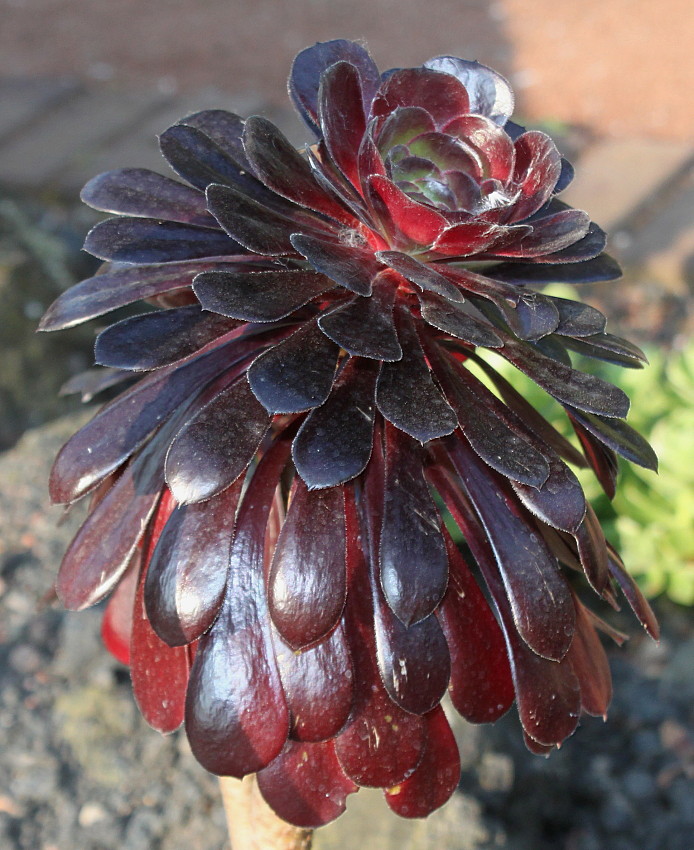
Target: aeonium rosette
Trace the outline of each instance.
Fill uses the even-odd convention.
[[[161,135],[161,152],[184,183],[138,168],[100,174],[82,192],[87,204],[118,214],[94,227],[85,247],[108,265],[60,297],[43,319],[44,331],[70,326],[143,298],[158,309],[121,320],[98,335],[95,358],[105,369],[72,382],[87,395],[136,378],[63,447],[51,475],[51,497],[62,504],[91,496],[90,514],[65,555],[58,579],[58,594],[70,609],[94,604],[112,592],[102,629],[109,648],[131,666],[135,696],[148,722],[166,732],[184,722],[194,754],[211,772],[238,777],[255,771],[265,799],[287,821],[312,828],[335,818],[358,785],[383,787],[388,805],[403,816],[423,816],[444,802],[457,786],[460,760],[440,701],[447,690],[457,711],[474,722],[494,721],[516,701],[527,745],[545,753],[573,732],[582,713],[605,715],[610,697],[610,672],[595,628],[618,635],[583,604],[588,592],[616,607],[619,588],[651,635],[658,631],[650,609],[605,537],[571,467],[590,465],[610,497],[615,492],[616,453],[653,468],[653,451],[624,421],[629,401],[618,388],[572,367],[572,352],[636,368],[644,361],[639,349],[605,331],[605,319],[595,308],[532,290],[549,281],[576,283],[615,279],[619,267],[603,252],[605,236],[586,216],[555,199],[573,173],[547,135],[511,123],[512,93],[504,78],[478,63],[442,56],[415,68],[380,73],[363,46],[334,40],[300,52],[290,73],[290,94],[316,139],[298,152],[270,121],[213,110],[186,117]],[[484,357],[489,348],[529,376],[564,407],[579,442],[575,445],[548,423]],[[444,505],[465,544],[465,558],[441,519]]]

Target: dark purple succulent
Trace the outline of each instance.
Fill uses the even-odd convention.
[[[131,383],[67,443],[56,460],[49,485],[55,503],[91,498],[90,513],[61,563],[57,592],[67,608],[82,609],[111,594],[102,629],[109,648],[131,666],[135,696],[148,722],[165,732],[184,722],[194,754],[208,771],[239,777],[255,771],[265,800],[287,821],[312,828],[335,818],[358,785],[383,787],[389,807],[407,817],[426,815],[450,797],[460,777],[456,744],[439,702],[448,689],[455,709],[472,722],[494,721],[516,702],[529,749],[544,754],[574,732],[582,712],[604,716],[610,699],[610,673],[595,627],[617,636],[581,600],[591,591],[613,607],[620,588],[649,633],[657,633],[652,613],[603,533],[570,466],[591,466],[610,497],[614,491],[617,453],[651,468],[656,462],[649,446],[624,421],[629,401],[617,387],[572,368],[570,352],[637,367],[644,357],[633,345],[606,332],[604,317],[594,308],[534,291],[548,281],[580,283],[615,279],[620,269],[603,251],[605,236],[585,215],[556,199],[573,174],[549,137],[509,122],[514,96],[503,77],[478,63],[447,57],[381,75],[363,46],[339,39],[304,50],[295,60],[288,85],[294,102],[318,140],[298,152],[267,119],[207,110],[184,119],[161,135],[161,151],[184,183],[139,168],[108,172],[87,183],[82,198],[94,208],[118,214],[92,229],[84,247],[108,265],[61,296],[44,317],[42,330],[65,328],[141,299],[159,308],[118,322],[98,335],[95,359],[109,369],[81,380],[87,393],[127,380]],[[584,452],[563,437],[485,359],[486,348],[506,359],[564,406]],[[443,510],[465,539],[463,556],[443,523]]]

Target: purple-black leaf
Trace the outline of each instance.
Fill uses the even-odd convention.
[[[259,356],[251,365],[248,371],[248,380],[254,394],[270,413],[292,413],[304,411],[323,404],[328,397],[332,387],[340,347],[322,333],[314,320],[307,323],[286,339]]]

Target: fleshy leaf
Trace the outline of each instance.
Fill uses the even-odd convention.
[[[333,742],[317,743],[305,743],[289,741],[280,755],[257,775],[258,787],[264,799],[282,820],[302,828],[312,829],[325,825],[339,816],[345,809],[346,795],[358,791],[358,786],[345,775],[336,756]]]
[[[354,661],[355,673],[355,701],[350,722],[344,731],[336,738],[335,745],[339,761],[346,774],[359,785],[375,787],[392,787],[410,775],[421,759],[425,745],[425,721],[420,717],[406,712],[391,700],[385,689],[376,664],[376,653],[373,623],[373,605],[369,594],[363,591],[370,585],[352,494],[346,500],[348,571],[350,581],[345,616],[345,623]]]
[[[390,425],[386,425],[386,471],[384,488],[383,521],[380,533],[380,580],[386,600],[394,613],[405,626],[410,626],[431,614],[445,593],[448,579],[448,565],[445,547],[441,533],[441,521],[423,475],[421,448],[402,432]]]
[[[164,293],[189,287],[197,274],[204,271],[237,269],[230,261],[241,261],[242,257],[229,257],[229,262],[206,262],[202,260],[188,262],[159,264],[133,267],[127,266],[86,279],[65,292],[54,302],[41,320],[39,330],[49,331],[67,328],[138,300],[157,296]]]
[[[242,378],[223,391],[182,427],[172,443],[166,459],[166,479],[178,503],[191,503],[210,498],[232,484],[247,468],[270,424],[270,417],[254,396],[246,380]]]
[[[318,324],[323,332],[342,348],[352,355],[383,361],[396,361],[401,359],[403,354],[397,335],[393,319],[393,307],[396,294],[396,287],[392,272],[385,270],[374,279],[372,294],[368,297],[358,297],[318,318]]]
[[[146,615],[144,601],[145,570],[143,570],[135,597],[133,613],[133,623],[130,650],[130,669],[134,697],[146,721],[155,729],[165,734],[172,732],[183,723],[185,709],[185,698],[190,666],[187,648],[181,646],[171,647],[164,643],[154,631]],[[168,490],[163,497],[146,544],[145,563],[149,560],[162,524],[172,507]]]
[[[334,282],[325,276],[311,271],[297,269],[248,272],[206,272],[197,276],[194,283],[194,290],[203,308],[227,316],[250,322],[265,322],[274,321],[285,317],[327,290],[334,288]]]
[[[424,293],[420,299],[422,310],[422,317],[427,323],[472,345],[493,348],[499,348],[504,344],[492,327],[482,320],[449,301],[445,301],[430,293]]]
[[[601,379],[575,370],[544,355],[538,350],[508,338],[502,350],[503,356],[559,401],[584,411],[610,417],[625,417],[629,409],[629,400],[623,391]]]
[[[494,722],[506,712],[513,702],[514,694],[509,665],[502,633],[481,591],[449,534],[444,530],[449,563],[449,585],[445,597],[436,612],[448,644],[451,661],[451,674],[449,691],[453,705],[464,718],[473,723]],[[435,478],[435,484],[441,479]],[[442,494],[445,499],[445,489]]]
[[[514,627],[534,654],[555,661],[562,659],[570,646],[575,622],[575,613],[569,587],[559,568],[556,560],[544,542],[533,530],[500,480],[494,481],[483,468],[473,452],[459,440],[451,453],[451,458],[483,525],[493,550],[513,614]]]
[[[248,378],[252,391],[270,413],[288,413],[304,411],[323,404],[330,394],[334,379],[339,347],[322,333],[313,320],[307,323],[286,339],[259,356],[248,369]]]
[[[451,301],[460,302],[464,300],[458,288],[429,265],[425,265],[409,255],[395,251],[382,251],[375,254],[380,260],[402,275],[408,280],[414,283],[421,289],[433,292]]]
[[[290,736],[297,740],[312,742],[327,740],[337,735],[347,722],[353,701],[354,677],[350,652],[343,627],[341,623],[321,642],[297,652],[293,650],[276,634],[275,639],[277,662],[291,717],[292,725]]]
[[[337,487],[311,491],[298,479],[275,550],[268,580],[268,605],[273,622],[282,636],[293,649],[304,647],[324,637],[338,623],[346,597],[344,499],[342,489]]]
[[[422,758],[412,775],[397,785],[385,790],[385,798],[388,805],[394,812],[402,817],[413,818],[425,817],[445,803],[455,791],[460,780],[460,759],[456,741],[442,708],[438,706],[426,717],[427,729],[427,740]]]
[[[119,216],[107,219],[99,223],[89,231],[84,244],[84,250],[99,258],[111,261],[144,264],[177,261],[221,255],[241,254],[240,244],[218,229],[196,226],[170,221],[162,221],[157,219]]]
[[[246,119],[243,136],[245,150],[255,172],[265,185],[288,200],[340,220],[351,219],[340,205],[318,184],[308,163],[292,145],[275,125],[265,118],[256,115]]]
[[[240,777],[261,770],[281,752],[289,733],[289,714],[275,660],[269,616],[266,605],[263,569],[265,529],[278,478],[288,458],[289,446],[286,441],[277,441],[267,452],[256,469],[240,509],[231,553],[226,594],[218,617],[210,630],[202,636],[191,672],[186,705],[186,731],[195,757],[209,772]]]
[[[375,413],[374,393],[378,369],[376,361],[358,358],[346,363],[328,400],[321,407],[314,409],[301,426],[293,445],[293,456],[297,470],[309,488],[332,487],[354,478],[364,470],[371,456]]]
[[[317,238],[303,234],[294,234],[291,239],[293,247],[306,258],[315,271],[325,274],[338,284],[359,295],[366,296],[371,295],[373,278],[380,272],[381,266],[374,259],[372,253],[359,247]]]
[[[430,114],[437,125],[441,126],[454,117],[469,112],[470,101],[465,87],[456,77],[425,67],[395,70],[382,84],[372,104],[371,111],[372,116],[387,116],[399,107],[422,107]]]
[[[575,410],[570,410],[572,417],[577,421],[588,431],[609,448],[632,462],[651,470],[657,471],[658,461],[656,454],[648,442],[641,435],[625,422],[619,419],[609,418]]]
[[[318,99],[319,119],[325,145],[332,159],[342,172],[355,186],[359,186],[359,175],[357,165],[357,157],[360,145],[366,126],[360,76],[356,67],[348,61],[340,61],[330,66],[321,77]]]
[[[439,72],[453,75],[461,82],[467,91],[470,102],[468,112],[486,116],[502,127],[513,111],[514,97],[510,85],[499,73],[476,61],[463,60],[456,57],[444,55],[427,60],[424,66]]]
[[[217,614],[225,589],[230,550],[237,506],[240,497],[242,480],[238,479],[236,484],[206,502],[176,507],[170,517],[153,552],[147,573],[144,591],[144,599],[149,619],[158,636],[170,646],[185,645],[197,639],[209,628]]]
[[[192,355],[208,343],[234,328],[236,323],[226,318],[205,312],[198,305],[144,314],[126,319],[112,325],[98,335],[95,346],[95,360],[98,364],[129,370],[148,370],[160,368]]]
[[[94,418],[71,438],[60,451],[52,468],[49,484],[51,499],[58,504],[72,502],[91,490],[139,448],[163,420],[233,361],[225,346],[195,358],[173,370],[166,368],[145,378],[99,411]]]
[[[376,403],[380,412],[398,428],[423,443],[452,432],[458,424],[457,417],[435,384],[419,343],[413,321],[408,310],[402,309],[396,313],[396,325],[403,352],[402,360],[382,365],[376,388]]]
[[[318,105],[319,85],[322,73],[335,63],[342,61],[349,62],[359,70],[365,107],[367,111],[380,80],[380,74],[370,55],[363,46],[355,42],[341,39],[320,42],[300,52],[294,59],[289,80],[289,92],[297,108],[304,119],[312,129],[318,130]]]
[[[204,194],[169,178],[147,169],[137,168],[125,168],[98,175],[90,180],[82,190],[80,196],[83,202],[96,209],[106,212],[160,219],[215,228],[216,222],[206,209]]]

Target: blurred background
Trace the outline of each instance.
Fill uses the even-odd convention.
[[[457,725],[464,770],[459,794],[428,822],[395,822],[375,792],[357,794],[343,819],[318,834],[316,848],[479,850],[689,850],[694,826],[694,627],[694,342],[694,113],[692,109],[694,14],[690,0],[491,0],[56,0],[0,0],[0,728],[6,743],[0,754],[0,847],[16,850],[179,850],[219,850],[225,846],[224,822],[215,782],[194,763],[182,734],[163,739],[146,727],[133,706],[127,673],[99,646],[99,611],[65,615],[52,600],[52,582],[65,546],[80,520],[47,504],[46,479],[53,455],[88,414],[74,396],[59,395],[60,386],[91,363],[94,327],[36,337],[36,320],[57,295],[96,267],[79,247],[96,214],[79,206],[79,187],[96,173],[125,165],[165,169],[154,137],[185,114],[212,106],[271,117],[299,144],[308,138],[288,108],[285,79],[294,54],[315,41],[339,37],[364,39],[381,68],[415,65],[434,55],[449,53],[489,64],[508,76],[517,94],[517,121],[548,131],[576,165],[577,178],[562,198],[590,213],[610,234],[610,250],[625,265],[624,279],[568,293],[601,308],[610,317],[609,329],[644,346],[652,362],[645,372],[601,370],[634,399],[629,422],[649,436],[661,458],[661,476],[624,469],[615,511],[592,489],[602,521],[656,606],[665,636],[658,646],[648,642],[626,615],[614,621],[633,635],[627,647],[611,653],[616,694],[609,722],[587,720],[563,749],[546,761],[525,753],[515,718],[508,717],[490,729]]]

